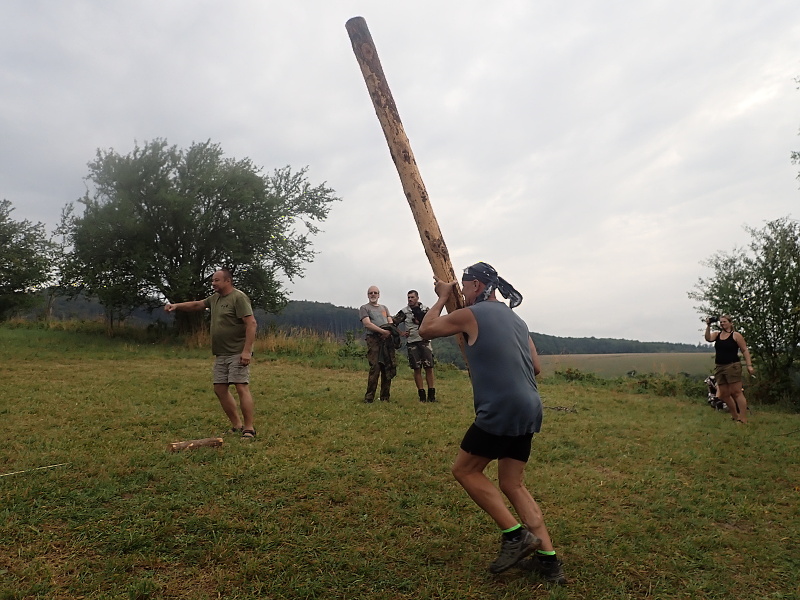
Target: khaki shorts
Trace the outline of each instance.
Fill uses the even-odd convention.
[[[226,384],[249,383],[249,365],[242,365],[240,361],[241,354],[233,355],[220,355],[216,357],[213,367],[213,384]]]
[[[742,368],[741,361],[724,365],[715,364],[715,370],[714,374],[716,378],[716,383],[718,384],[728,385],[742,382]]]

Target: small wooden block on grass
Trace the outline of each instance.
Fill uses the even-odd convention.
[[[222,446],[224,442],[222,438],[218,437],[207,438],[180,442],[173,442],[168,445],[167,449],[174,452],[187,449],[191,449],[203,446],[214,447]]]

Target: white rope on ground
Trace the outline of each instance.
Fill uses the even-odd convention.
[[[4,477],[12,475],[20,474],[34,471],[53,468],[68,465],[72,463],[62,463],[46,466],[38,467],[30,469],[2,474],[0,474],[0,477]]]

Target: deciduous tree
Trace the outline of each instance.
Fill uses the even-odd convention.
[[[18,311],[34,305],[37,299],[33,293],[42,287],[53,275],[51,266],[54,246],[48,236],[42,223],[32,223],[27,220],[15,221],[11,218],[12,206],[11,202],[5,199],[0,202],[0,320],[8,318]]]
[[[225,158],[219,145],[209,142],[192,144],[186,151],[156,139],[124,156],[112,150],[98,150],[95,160],[89,164],[88,191],[81,200],[83,214],[67,210],[62,225],[72,246],[68,282],[97,296],[117,319],[138,306],[201,299],[210,292],[209,279],[215,269],[225,266],[233,271],[237,286],[250,295],[254,305],[270,312],[280,309],[288,299],[282,281],[302,276],[304,264],[314,259],[311,237],[319,231],[318,224],[326,218],[336,195],[324,184],[314,186],[307,180],[305,168],[295,172],[285,166],[266,176],[248,159]],[[202,313],[176,313],[183,331],[197,326]]]
[[[754,357],[758,376],[757,390],[764,398],[775,399],[791,396],[798,388],[795,378],[800,360],[800,222],[786,217],[765,223],[762,229],[744,228],[753,236],[747,249],[739,248],[729,252],[719,252],[703,263],[714,271],[710,277],[700,278],[689,297],[700,302],[697,308],[705,315],[731,314],[736,327],[745,338]]]

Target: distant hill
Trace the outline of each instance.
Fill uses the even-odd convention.
[[[533,333],[537,349],[544,354],[578,353],[583,354],[610,353],[707,352],[710,346],[659,342],[643,342],[621,339],[588,337],[582,338],[560,337],[538,333]],[[266,315],[266,320],[281,326],[301,327],[338,334],[351,330],[361,331],[362,327],[358,319],[358,310],[355,308],[335,306],[329,303],[305,301],[291,301],[280,315]]]
[[[642,342],[632,340],[594,337],[584,338],[560,337],[537,333],[532,334],[537,349],[540,354],[616,354],[639,353],[665,353],[708,352],[711,346],[707,344],[691,344],[660,342]]]
[[[343,340],[350,331],[357,339],[361,337],[363,328],[358,318],[358,309],[350,307],[340,307],[329,303],[309,301],[291,301],[280,314],[268,314],[256,309],[256,317],[261,328],[304,329],[322,333],[330,333]],[[641,342],[632,340],[590,337],[585,338],[560,337],[533,332],[532,336],[540,355],[572,354],[607,354],[689,352],[708,352],[711,347],[707,344],[692,345],[662,342]],[[73,300],[58,298],[54,303],[52,316],[61,319],[88,319],[103,318],[103,309],[96,301],[80,297]],[[434,348],[438,360],[463,366],[463,361],[454,338],[434,340]],[[145,309],[136,311],[127,321],[132,324],[145,326],[156,321],[171,323],[174,317],[159,310],[151,312]],[[37,314],[31,313],[28,318],[36,318]]]
[[[710,346],[706,344],[697,345],[661,342],[641,342],[632,340],[605,338],[580,338],[560,337],[533,332],[532,337],[540,354],[603,354],[708,352]],[[265,322],[277,327],[294,327],[332,333],[338,337],[344,337],[348,331],[354,332],[356,337],[360,337],[363,330],[359,321],[357,308],[340,307],[327,303],[304,301],[292,301],[280,315],[265,315]],[[438,359],[442,362],[450,362],[463,366],[463,360],[454,338],[434,340],[434,348]]]
[[[348,332],[359,334],[363,331],[363,327],[358,318],[358,309],[350,307],[341,307],[328,303],[309,301],[291,301],[280,314],[260,314],[256,311],[257,320],[265,326],[270,326],[282,328],[290,328],[307,329],[319,332],[328,332],[339,338],[344,338]]]

